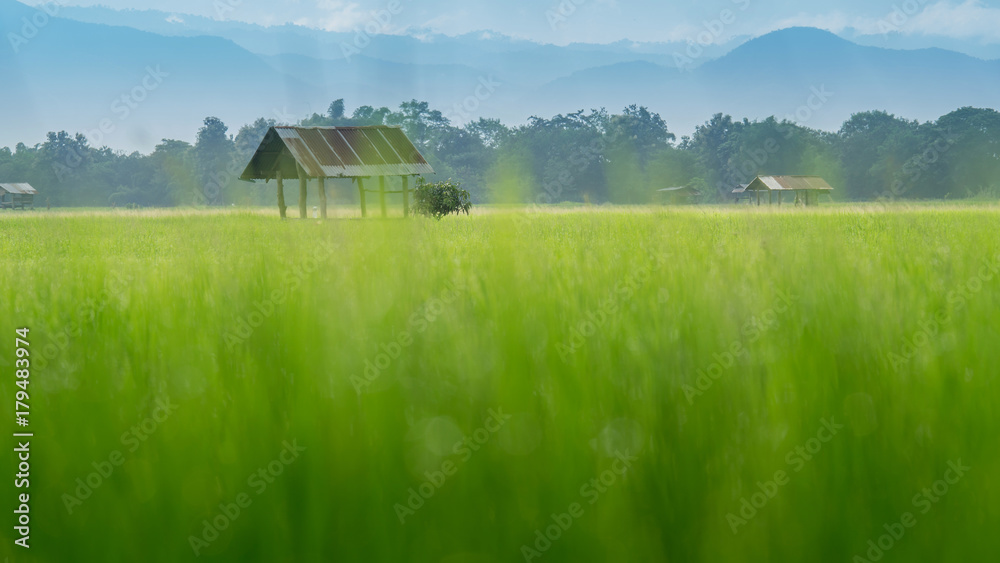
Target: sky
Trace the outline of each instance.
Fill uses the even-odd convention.
[[[118,9],[153,9],[176,14],[188,14],[266,25],[290,23],[334,31],[350,31],[368,28],[383,33],[418,33],[430,31],[454,36],[486,29],[514,37],[543,43],[566,44],[571,42],[608,43],[624,40],[648,42],[692,41],[722,43],[735,36],[756,36],[777,29],[794,26],[820,27],[838,34],[853,29],[865,36],[894,32],[947,38],[986,44],[1000,44],[1000,0],[847,0],[838,2],[810,0],[712,0],[682,3],[657,0],[497,0],[488,2],[471,0],[177,0],[166,2],[159,0],[54,0],[62,4],[82,6],[102,5]],[[37,0],[28,0],[28,5],[45,3]]]

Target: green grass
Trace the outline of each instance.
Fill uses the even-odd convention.
[[[500,212],[435,221],[286,221],[246,211],[213,215],[123,212],[83,216],[44,213],[0,216],[2,398],[13,420],[14,328],[31,328],[31,550],[13,546],[13,441],[5,453],[7,530],[0,556],[15,561],[327,561],[486,562],[525,561],[522,547],[577,502],[583,512],[536,561],[851,562],[907,511],[917,520],[881,561],[985,562],[1000,552],[1000,506],[996,345],[1000,340],[1000,277],[975,283],[984,265],[999,261],[998,208],[972,208],[670,209],[567,211],[524,218]],[[196,558],[188,539],[242,493],[252,502]],[[972,469],[924,514],[913,499],[959,459]],[[728,517],[781,470],[788,481],[734,534]],[[65,498],[117,449],[125,461],[69,514]],[[247,479],[295,440],[304,450],[261,493]],[[456,471],[401,524],[395,505],[444,467]],[[454,454],[454,443],[484,427],[491,408],[510,416],[476,452]],[[177,408],[131,453],[130,428],[155,413],[156,400],[168,397]],[[636,458],[602,493],[586,484],[615,466],[616,452]],[[368,362],[379,362],[380,344],[398,356],[357,393]],[[827,442],[813,442],[825,420],[845,426]],[[921,338],[921,322],[939,313],[950,318],[933,324]],[[809,461],[789,451],[821,445]],[[920,343],[909,354],[905,338]]]

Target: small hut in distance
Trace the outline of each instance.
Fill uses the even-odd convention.
[[[33,199],[37,192],[29,183],[4,183],[0,185],[0,209],[24,209],[30,206],[33,210]]]
[[[741,186],[732,191],[739,198],[741,194],[755,194],[757,206],[761,204],[760,192],[767,192],[768,204],[772,204],[773,196],[777,194],[777,205],[781,205],[784,193],[791,192],[795,195],[795,203],[800,203],[804,205],[816,205],[818,195],[822,193],[828,193],[834,189],[823,178],[815,176],[758,176],[745,187]]]
[[[362,216],[367,217],[366,193],[379,193],[381,216],[386,217],[386,193],[403,193],[404,216],[409,216],[409,177],[435,173],[432,168],[400,128],[387,126],[347,127],[308,127],[278,126],[270,128],[239,179],[246,181],[275,179],[277,183],[277,200],[281,218],[286,216],[283,181],[288,178],[299,178],[299,213],[301,218],[307,217],[307,183],[309,179],[317,179],[322,219],[327,217],[326,178],[351,178],[358,186]],[[386,191],[386,177],[401,177],[401,189],[397,191]],[[364,180],[378,177],[379,190],[365,190]]]
[[[697,203],[702,194],[701,191],[692,186],[688,185],[689,186],[670,187],[657,190],[657,192],[662,194],[666,197],[666,201],[672,205],[680,205]]]

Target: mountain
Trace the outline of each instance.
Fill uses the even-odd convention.
[[[774,115],[791,119],[813,128],[835,131],[854,112],[876,109],[886,110],[911,119],[931,120],[962,106],[993,107],[1000,84],[1000,61],[986,61],[941,49],[892,50],[854,44],[826,31],[809,28],[789,28],[753,39],[725,55],[688,72],[648,63],[625,63],[585,70],[553,81],[519,101],[542,115],[569,109],[605,107],[616,110],[631,102],[645,105],[661,114],[674,131],[687,134],[717,111],[738,117],[761,118]]]
[[[9,45],[0,52],[0,73],[7,78],[0,94],[4,127],[0,131],[0,145],[41,142],[48,131],[68,130],[86,132],[94,145],[107,145],[114,148],[149,150],[164,137],[191,140],[203,117],[215,115],[234,125],[242,124],[250,115],[269,115],[290,100],[299,100],[298,92],[309,92],[308,85],[277,71],[256,56],[225,39],[210,37],[171,38],[127,28],[89,24],[53,17],[37,29],[26,25],[39,11],[15,2],[1,1],[0,20],[5,23]]]
[[[676,135],[688,134],[718,111],[742,118],[789,117],[817,129],[836,130],[854,112],[881,108],[912,119],[930,120],[961,106],[991,107],[1000,83],[1000,64],[938,49],[892,50],[856,44],[829,33],[811,28],[788,28],[747,41],[719,57],[701,56],[692,70],[675,68],[671,44],[541,45],[484,32],[456,37],[429,34],[374,37],[370,44],[345,57],[341,43],[354,37],[294,26],[265,27],[147,11],[115,11],[102,8],[61,8],[60,17],[40,19],[38,10],[11,0],[0,0],[0,26],[10,46],[0,50],[0,73],[8,79],[0,90],[0,146],[41,143],[48,131],[86,132],[94,145],[148,152],[164,137],[192,141],[205,116],[219,116],[232,130],[261,116],[288,123],[325,110],[333,99],[345,98],[349,111],[361,104],[395,107],[409,99],[425,100],[458,124],[486,115],[517,125],[531,117],[603,107],[615,112],[635,102],[661,114]],[[121,25],[80,21],[86,15]],[[31,30],[32,17],[46,24]]]

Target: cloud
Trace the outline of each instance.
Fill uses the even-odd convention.
[[[957,39],[975,39],[985,43],[1000,43],[1000,8],[993,8],[978,0],[967,0],[959,5],[945,0],[927,6],[927,0],[913,0],[895,6],[881,17],[858,19],[853,26],[863,35],[870,35],[892,33],[946,37]]]
[[[318,0],[316,4],[318,15],[314,18],[299,18],[295,23],[299,25],[318,28],[335,32],[347,32],[363,25],[373,18],[371,14],[362,11],[359,3],[340,0]]]
[[[928,7],[902,26],[901,31],[905,33],[919,33],[927,35],[941,35],[950,37],[967,39],[978,38],[993,42],[1000,41],[1000,8],[992,8],[977,0],[969,0],[959,5],[952,5],[946,2],[940,2]]]

